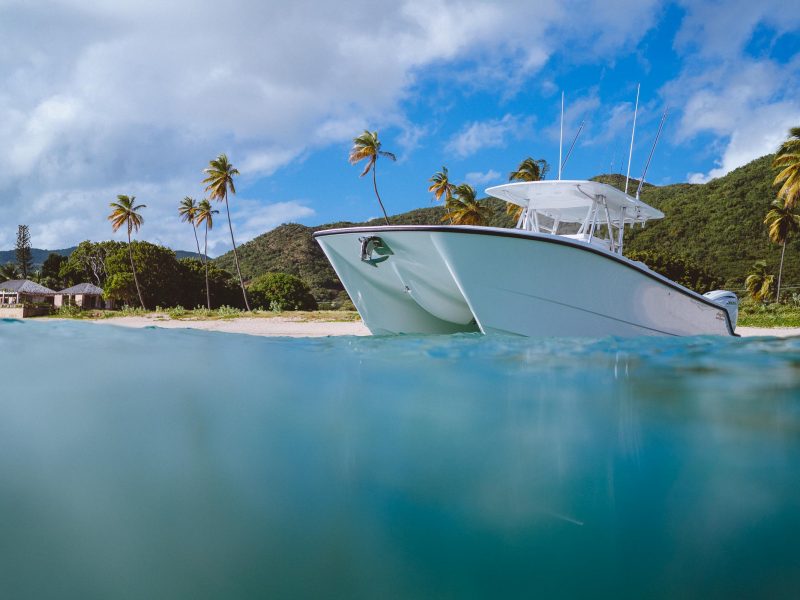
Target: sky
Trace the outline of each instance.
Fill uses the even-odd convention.
[[[0,141],[6,167],[0,170],[0,249],[13,247],[17,224],[29,224],[34,248],[64,248],[84,240],[123,239],[123,231],[113,235],[106,215],[117,194],[131,195],[147,206],[139,238],[181,249],[194,249],[192,227],[180,221],[176,210],[182,197],[204,198],[203,167],[224,152],[241,173],[230,205],[238,244],[289,221],[308,225],[380,216],[370,177],[358,178],[362,168],[346,162],[352,139],[366,129],[378,132],[384,149],[396,153],[397,162],[381,158],[376,176],[389,214],[431,205],[427,179],[444,165],[455,183],[468,182],[480,190],[503,181],[524,157],[547,160],[557,172],[561,92],[565,93],[564,154],[583,121],[584,125],[562,177],[580,179],[611,171],[625,173],[637,83],[642,85],[630,176],[640,177],[663,111],[670,112],[646,180],[657,185],[708,181],[776,149],[791,126],[800,126],[800,2],[774,1],[541,0],[493,2],[473,0],[312,1],[232,0],[228,2],[129,0],[0,0]],[[222,207],[209,240],[209,253],[216,256],[231,248]]]

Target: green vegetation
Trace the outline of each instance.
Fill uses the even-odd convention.
[[[800,327],[800,305],[795,303],[787,304],[765,304],[747,300],[741,304],[738,319],[738,326],[749,327]]]
[[[202,257],[205,273],[205,280],[207,303],[207,308],[211,310],[211,300],[209,284],[209,266],[208,268],[209,259],[207,255],[208,237],[208,233],[213,227],[213,215],[218,214],[220,211],[212,209],[210,202],[204,198],[199,205],[195,217],[195,230],[198,225],[204,225],[204,249]]]
[[[28,225],[19,225],[17,235],[15,253],[18,268],[23,278],[27,278],[33,270],[33,263],[31,249],[31,240]]]
[[[443,166],[441,171],[436,172],[428,181],[432,184],[428,187],[428,191],[432,193],[435,201],[444,203],[446,213],[446,219],[451,222],[449,205],[452,200],[454,191],[456,186],[450,182],[447,167]]]
[[[385,157],[396,162],[396,156],[392,153],[381,149],[382,145],[378,138],[378,131],[372,132],[365,130],[362,134],[353,139],[353,146],[349,155],[349,162],[354,165],[364,160],[368,162],[359,177],[363,177],[371,171],[373,176],[373,184],[375,193],[381,209],[383,213],[386,224],[390,224],[386,211],[379,194],[376,179],[377,161],[379,157]]]
[[[286,310],[313,310],[317,308],[317,303],[306,284],[298,277],[284,273],[267,273],[256,278],[249,284],[249,289],[254,305],[259,308],[280,312]]]
[[[509,181],[539,181],[545,179],[546,175],[549,171],[549,165],[545,159],[535,160],[531,157],[527,157],[518,165],[517,169],[509,174]],[[516,223],[519,219],[522,214],[523,207],[511,203],[507,203],[506,210],[509,215]]]
[[[245,307],[250,310],[248,299],[238,257],[230,213],[228,198],[228,192],[235,195],[236,191],[233,178],[240,174],[238,170],[231,164],[225,154],[221,154],[215,159],[210,161],[208,167],[203,170],[206,176],[202,183],[206,185],[205,191],[210,192],[210,198],[219,201],[224,200],[231,239],[234,261],[243,297]]]
[[[643,262],[651,269],[684,286],[700,293],[704,293],[720,287],[720,280],[703,266],[683,255],[665,255],[650,251],[637,251],[633,250],[626,253],[631,260]]]
[[[128,248],[133,281],[142,309],[145,305],[136,271],[132,250],[131,239],[131,232],[139,230],[144,221],[139,211],[147,205],[135,205],[135,196],[118,195],[116,202],[109,203],[112,211],[108,218],[115,233],[123,224],[126,228],[128,240]],[[129,286],[128,278],[120,274],[116,280],[111,281],[117,285],[117,290],[122,290],[123,286]],[[106,294],[110,299],[115,297],[106,290]]]
[[[479,202],[476,198],[476,192],[474,188],[468,184],[464,183],[455,187],[454,193],[446,206],[448,210],[448,214],[443,217],[442,220],[448,220],[457,225],[486,225],[491,217],[491,209],[484,203]]]
[[[773,162],[773,167],[779,171],[772,184],[781,186],[777,194],[779,199],[783,200],[786,206],[794,209],[800,199],[800,127],[794,127],[789,130],[789,135],[779,148]]]
[[[631,251],[652,251],[662,255],[681,254],[698,264],[705,265],[728,289],[743,290],[746,275],[755,261],[765,259],[770,272],[777,272],[781,252],[770,243],[764,216],[776,194],[773,188],[772,156],[765,156],[705,184],[678,184],[666,186],[644,185],[640,199],[665,212],[666,219],[650,222],[643,228],[638,227],[626,233],[626,254]],[[800,241],[795,238],[787,242],[784,278],[789,285],[800,284]],[[594,178],[624,189],[624,176],[615,175]]]
[[[186,321],[201,320],[227,320],[239,318],[282,318],[300,322],[354,322],[361,321],[358,313],[353,310],[269,311],[255,310],[248,312],[241,308],[224,306],[211,310],[205,308],[185,309],[179,306],[166,308],[158,307],[153,311],[144,310],[138,307],[132,307],[126,306],[118,310],[82,310],[74,306],[64,306],[50,316],[58,318],[68,318],[80,320],[95,320],[134,316],[151,318],[156,321],[170,319]]]

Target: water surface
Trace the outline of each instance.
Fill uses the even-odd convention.
[[[80,322],[0,322],[0,589],[5,597],[113,598],[394,597],[541,597],[582,595],[628,597],[791,596],[800,585],[800,339],[740,339],[538,340],[470,335],[378,338],[272,339],[184,330],[132,330]]]

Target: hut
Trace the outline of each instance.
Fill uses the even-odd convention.
[[[113,308],[112,301],[103,299],[103,289],[90,283],[82,283],[55,293],[55,307],[68,306],[77,306],[84,309],[108,309]]]
[[[56,293],[55,291],[32,281],[26,279],[24,280],[11,280],[0,283],[0,303],[4,305],[24,304],[28,303],[37,304],[52,304]]]

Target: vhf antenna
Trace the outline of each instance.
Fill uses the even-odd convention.
[[[657,144],[668,114],[668,107],[663,113],[655,139],[646,163],[636,191],[636,198],[638,199],[643,186],[646,174]]]
[[[567,162],[570,157],[576,142],[585,124],[585,121],[582,121],[576,134],[569,149],[567,154],[560,166],[560,171],[563,169]]]
[[[564,106],[564,93],[562,90],[561,105],[560,132],[559,156],[558,179],[560,182],[562,173],[562,159],[563,137]]]
[[[636,121],[638,110],[638,105],[640,88],[640,84],[637,84],[637,92],[636,97],[635,110],[633,120],[632,132],[627,169],[625,188],[626,195],[628,191],[628,186],[630,174],[630,169],[632,157],[632,151],[634,143]]]

